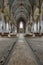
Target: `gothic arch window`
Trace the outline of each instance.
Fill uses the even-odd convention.
[[[19,25],[19,28],[23,28],[23,22],[21,21]]]

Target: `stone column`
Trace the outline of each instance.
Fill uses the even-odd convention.
[[[11,34],[12,32],[12,23],[10,24],[11,26]]]
[[[9,30],[9,24],[10,23],[6,22],[6,32],[10,31]]]
[[[12,24],[12,32],[14,32],[14,24]]]
[[[17,33],[17,27],[15,25],[15,33]]]
[[[34,30],[34,22],[35,24],[34,20],[32,25],[33,27],[33,32],[32,30],[33,34],[33,37],[35,37]]]
[[[13,27],[13,33],[17,33],[17,28],[14,24]]]
[[[33,23],[33,35],[34,33],[34,21]]]
[[[29,24],[28,27],[28,32],[31,33],[31,24]]]
[[[41,12],[41,0],[39,0],[39,32],[41,35],[41,16],[40,18]]]
[[[4,13],[1,13],[2,21],[2,33],[4,33],[4,21],[5,23],[4,18]]]
[[[38,34],[38,20],[36,23],[36,31]]]
[[[39,23],[39,32],[41,35],[41,18],[40,16]]]
[[[28,24],[26,27],[26,34],[28,34]]]

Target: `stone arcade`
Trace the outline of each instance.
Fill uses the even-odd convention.
[[[43,0],[0,0],[0,65],[43,65]]]

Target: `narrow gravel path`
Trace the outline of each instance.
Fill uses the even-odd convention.
[[[20,33],[19,38],[15,46],[14,50],[10,59],[8,65],[38,65],[36,61],[32,51],[26,42],[23,36],[23,34],[21,34]]]

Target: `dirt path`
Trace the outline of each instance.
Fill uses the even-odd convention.
[[[21,35],[20,33],[19,38],[15,46],[15,48],[9,61],[8,65],[38,65],[36,61],[32,51],[26,42],[22,34]]]

